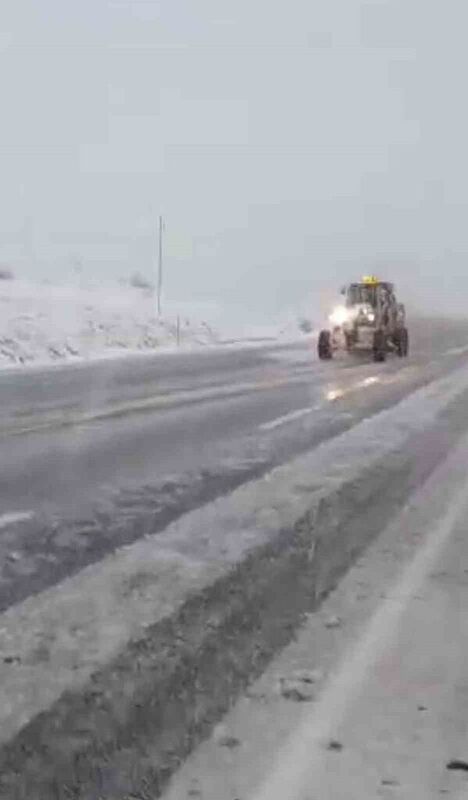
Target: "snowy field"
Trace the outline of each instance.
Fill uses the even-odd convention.
[[[18,280],[1,280],[0,285],[0,368],[68,362],[121,356],[127,354],[239,344],[250,344],[263,340],[289,339],[301,337],[296,320],[288,320],[266,326],[238,326],[223,322],[223,316],[219,309],[181,303],[165,309],[160,319],[156,313],[154,295],[151,291],[127,285],[96,286],[56,285]]]

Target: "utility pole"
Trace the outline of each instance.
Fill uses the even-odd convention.
[[[159,219],[159,237],[158,260],[158,268],[157,291],[157,301],[158,315],[161,316],[161,302],[162,290],[163,268],[163,244],[162,240],[163,234],[163,218],[160,214]]]
[[[30,269],[34,269],[34,244],[33,221],[32,217],[28,214],[24,219],[22,235],[23,233],[23,244],[24,262]]]

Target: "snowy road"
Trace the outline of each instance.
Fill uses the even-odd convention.
[[[18,527],[6,551],[28,555],[28,569],[13,575],[0,566],[0,609],[71,574],[119,546],[131,544],[146,533],[161,530],[180,515],[251,480],[392,405],[419,386],[451,371],[468,359],[468,326],[458,323],[416,323],[413,327],[412,354],[406,361],[391,356],[385,365],[370,364],[369,359],[343,356],[331,363],[322,364],[316,359],[314,342],[239,350],[116,360],[76,367],[0,374],[1,411],[0,520],[20,514],[28,523]],[[88,543],[89,530],[102,532]]]
[[[444,795],[459,800],[468,796],[468,624],[466,612],[468,605],[468,440],[467,436],[376,540],[317,613],[309,616],[291,643],[220,722],[209,740],[201,745],[175,777],[163,800],[197,797],[201,800],[366,800],[400,798],[407,800],[434,800]]]
[[[464,790],[464,774],[445,765],[465,759],[466,627],[460,612],[466,600],[466,521],[468,330],[465,325],[415,325],[411,358],[379,365],[344,358],[330,364],[317,363],[307,344],[169,358],[150,358],[72,369],[2,376],[3,408],[0,514],[0,797],[10,800],[157,798],[174,776],[168,799],[233,800],[344,798],[351,780],[355,797],[430,797],[434,787],[440,792]]]
[[[0,463],[0,509],[2,513],[23,512],[69,507],[80,511],[111,491],[143,483],[150,484],[190,471],[215,470],[227,460],[231,464],[253,458],[272,465],[391,403],[421,383],[461,362],[468,354],[468,327],[457,323],[433,325],[419,322],[414,325],[411,357],[407,362],[392,358],[383,366],[345,357],[329,365],[316,362],[314,342],[267,348],[137,358],[43,371],[15,372],[0,374],[0,446],[7,455]]]

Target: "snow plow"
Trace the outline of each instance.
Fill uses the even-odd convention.
[[[406,324],[406,313],[404,305],[397,301],[393,284],[373,277],[363,277],[361,282],[349,284],[342,289],[341,293],[344,297],[343,304],[335,308],[329,317],[330,328],[320,331],[318,342],[318,355],[321,360],[331,360],[336,351],[369,351],[372,355],[375,362],[385,362],[388,353],[393,352],[402,357],[407,357],[409,350],[409,336]]]

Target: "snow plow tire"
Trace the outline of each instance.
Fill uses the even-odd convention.
[[[332,348],[331,340],[331,336],[330,332],[326,330],[322,330],[319,335],[318,344],[318,356],[320,360],[331,360],[333,355]]]
[[[397,346],[397,350],[399,357],[407,357],[409,352],[409,337],[408,330],[406,327],[401,329],[398,335]]]
[[[374,335],[373,348],[373,357],[375,362],[385,362],[387,354],[387,347],[385,335],[382,331],[376,331]]]

